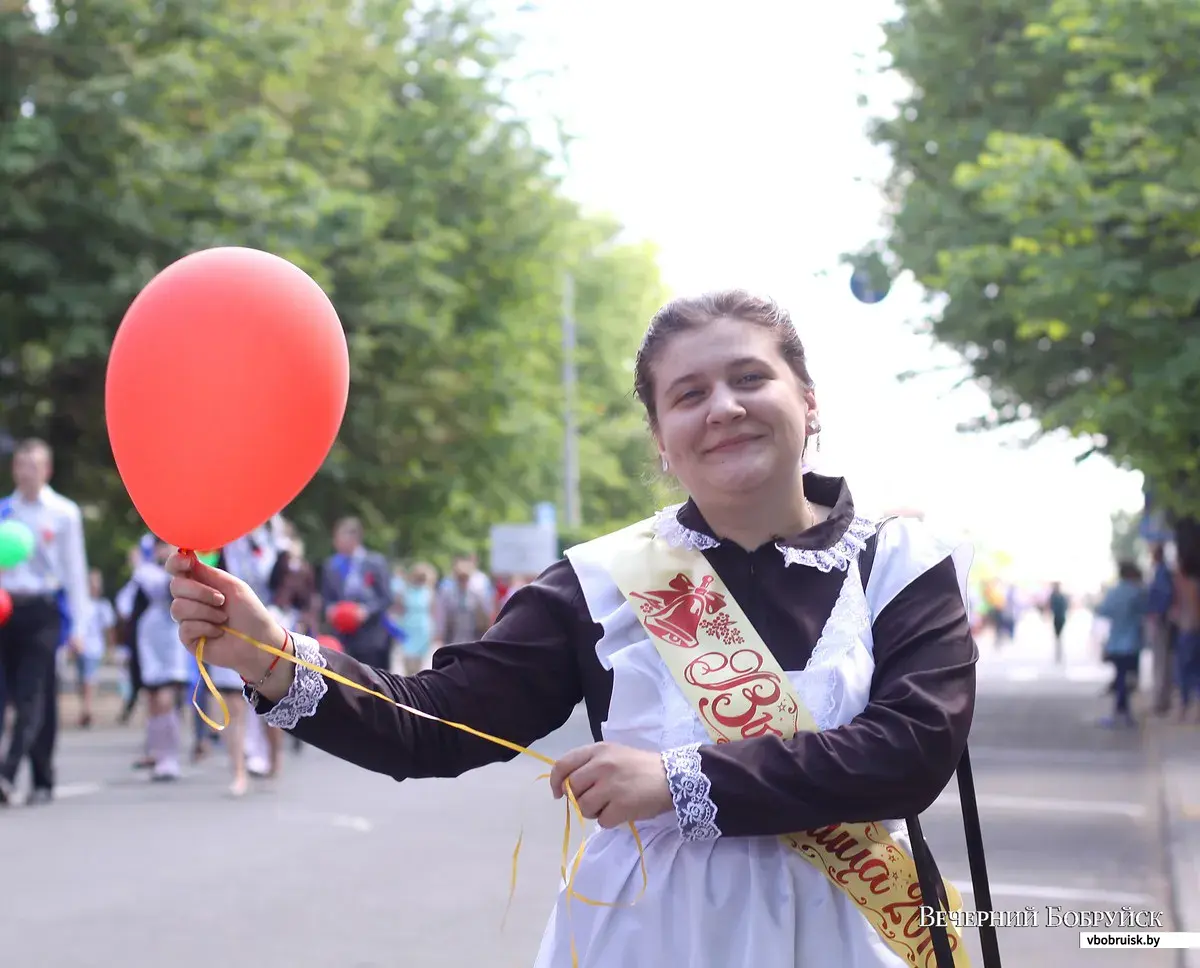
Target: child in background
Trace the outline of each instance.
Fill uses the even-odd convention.
[[[132,578],[138,589],[133,612],[137,648],[143,686],[149,701],[146,741],[147,757],[153,762],[151,778],[157,781],[176,780],[181,774],[181,707],[184,687],[188,681],[188,666],[191,656],[180,640],[177,626],[171,614],[170,578],[163,565],[173,549],[164,543],[156,543],[153,560],[141,562]]]
[[[81,649],[70,656],[77,671],[81,703],[80,728],[87,728],[92,725],[94,704],[95,683],[99,669],[109,648],[115,645],[116,612],[112,604],[103,594],[103,580],[99,569],[91,569],[89,573],[89,590],[91,598],[91,607],[88,624],[83,633]]]

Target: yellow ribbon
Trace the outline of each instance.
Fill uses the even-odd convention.
[[[221,626],[221,630],[269,654],[313,671],[330,680],[388,703],[412,715],[451,727],[553,766],[555,761],[546,755],[499,737],[493,736],[463,724],[443,719],[396,701],[390,697],[351,680],[330,669],[309,662],[293,654],[258,641],[232,628]],[[577,892],[574,885],[586,845],[586,839],[582,842],[572,860],[570,853],[572,811],[583,829],[585,821],[568,779],[564,784],[567,803],[560,870],[566,883],[566,912],[570,923],[570,904],[572,900],[596,907],[618,907],[631,906],[639,901],[648,887],[648,878],[642,841],[634,823],[627,823],[638,850],[643,884],[638,896],[626,905],[595,900]],[[192,699],[193,706],[206,724],[219,733],[228,725],[230,720],[227,704],[209,676],[202,656],[207,639],[201,638],[197,645],[195,656],[200,674],[209,694],[216,700],[221,710],[222,723],[218,724],[205,713],[198,701],[200,682],[196,683]],[[518,859],[523,840],[522,829],[513,854],[511,882],[505,920],[516,890]],[[578,967],[578,957],[572,928],[571,935],[572,965]],[[548,779],[550,774],[541,774],[537,780]]]

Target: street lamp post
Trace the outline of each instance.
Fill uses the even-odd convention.
[[[563,375],[564,403],[564,515],[567,527],[573,529],[579,527],[581,522],[579,487],[578,447],[576,416],[576,361],[575,288],[573,275],[567,273],[564,280],[562,319]]]

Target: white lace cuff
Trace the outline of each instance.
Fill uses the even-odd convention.
[[[328,686],[324,677],[316,672],[303,666],[296,666],[293,682],[287,693],[266,712],[264,718],[267,725],[284,729],[293,729],[301,718],[312,716],[316,712],[321,699],[328,693]],[[315,639],[291,632],[295,654],[299,658],[323,668],[328,666]],[[256,690],[247,687],[245,694],[247,700],[257,712],[265,702]]]
[[[700,744],[696,743],[663,752],[661,755],[680,831],[684,840],[692,841],[717,839],[721,833],[715,822],[717,807],[710,797],[711,783],[701,770]]]

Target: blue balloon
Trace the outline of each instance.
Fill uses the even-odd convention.
[[[868,272],[863,269],[856,269],[850,278],[850,289],[855,298],[860,302],[866,304],[875,304],[882,301],[888,294],[888,288],[879,289],[875,288]]]

